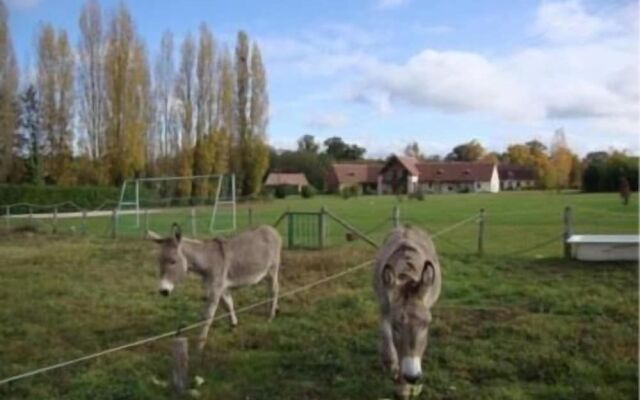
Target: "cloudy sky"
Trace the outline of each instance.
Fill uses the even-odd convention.
[[[232,44],[236,30],[245,29],[262,47],[269,78],[271,105],[269,136],[273,146],[291,149],[300,135],[310,133],[321,139],[337,135],[366,147],[370,156],[381,156],[400,149],[415,139],[428,154],[445,154],[456,144],[476,138],[491,150],[502,151],[508,144],[535,138],[547,143],[555,129],[564,127],[570,146],[582,154],[597,149],[617,148],[639,153],[639,73],[638,10],[637,1],[611,0],[603,1],[581,0],[538,1],[528,0],[361,0],[337,1],[190,0],[178,1],[128,0],[127,4],[153,57],[157,51],[162,31],[170,29],[179,41],[189,31],[195,31],[201,21],[207,21],[220,41]],[[34,35],[41,20],[67,29],[76,43],[78,17],[83,0],[7,0],[11,14],[10,23],[17,53],[23,66],[34,62]],[[111,10],[117,1],[104,0],[102,5]]]

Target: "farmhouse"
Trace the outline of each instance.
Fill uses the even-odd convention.
[[[270,187],[274,188],[279,186],[292,187],[296,187],[298,192],[301,192],[302,187],[310,185],[309,184],[304,173],[282,173],[270,172],[264,184],[266,187]]]
[[[464,162],[421,162],[414,158],[392,155],[382,168],[379,175],[377,188],[379,194],[396,193],[405,193],[410,194],[418,191],[425,192],[445,193],[450,192],[490,192],[494,193],[500,190],[499,178],[496,165],[492,163]]]
[[[346,187],[357,186],[364,192],[373,192],[379,194],[402,193],[410,194],[420,191],[426,193],[468,192],[489,192],[494,193],[500,191],[500,180],[497,166],[492,163],[468,162],[423,162],[410,157],[392,155],[384,164],[335,164],[331,167],[326,179],[328,191],[338,191]]]
[[[500,182],[500,190],[517,190],[529,188],[533,188],[535,185],[535,174],[532,168],[523,166],[508,164],[502,164],[498,166],[498,171]]]

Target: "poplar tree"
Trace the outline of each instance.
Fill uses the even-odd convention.
[[[251,158],[247,171],[247,183],[248,189],[246,194],[256,194],[260,189],[264,175],[268,167],[269,159],[269,152],[266,140],[266,129],[268,121],[268,114],[269,102],[267,90],[267,83],[266,72],[263,65],[261,53],[256,42],[252,46],[250,70],[251,78],[251,88],[249,117],[250,125],[250,150],[249,154]]]
[[[150,120],[149,97],[150,81],[145,49],[141,41],[137,36],[133,22],[127,9],[122,4],[117,10],[111,21],[107,39],[107,46],[105,58],[105,79],[108,110],[107,127],[107,159],[112,183],[119,184],[128,178],[142,174],[145,164],[147,134]]]
[[[17,120],[16,107],[16,95],[18,83],[18,71],[11,37],[8,25],[8,12],[3,0],[0,0],[0,183],[8,179],[13,161],[12,153],[14,145]]]
[[[78,109],[80,120],[86,133],[84,140],[84,149],[91,159],[99,161],[105,152],[106,140],[105,136],[106,120],[106,103],[104,58],[105,40],[103,29],[102,13],[97,0],[89,0],[83,7],[79,19],[80,38],[78,48],[79,107]]]
[[[547,187],[552,187],[558,189],[569,187],[569,180],[573,162],[573,158],[566,141],[564,130],[561,128],[555,131],[550,147],[551,151],[550,158],[552,170],[547,179]]]
[[[27,179],[29,183],[38,185],[43,183],[43,159],[42,154],[44,146],[44,140],[41,128],[40,111],[38,97],[36,89],[33,84],[29,84],[21,95],[19,106],[20,112],[17,149],[19,154],[25,159],[25,163],[27,175]]]
[[[204,22],[200,27],[198,52],[196,66],[196,123],[195,127],[196,137],[193,164],[193,175],[203,175],[211,173],[213,167],[215,154],[214,143],[211,139],[210,134],[214,125],[215,109],[214,105],[215,97],[215,57],[214,52],[215,46],[213,36]],[[204,180],[194,180],[193,189],[195,195],[201,197],[206,196],[210,188]]]
[[[172,95],[175,75],[173,57],[173,36],[171,32],[167,31],[163,34],[161,41],[160,52],[155,62],[154,75],[154,96],[156,103],[156,138],[159,155],[164,158],[177,154],[178,143],[176,139],[175,119],[173,110]]]
[[[219,77],[217,101],[217,123],[213,138],[216,152],[213,173],[228,173],[231,167],[233,155],[232,150],[232,143],[238,139],[234,136],[236,123],[235,114],[235,107],[236,83],[232,59],[228,50],[225,47],[219,60]]]
[[[73,140],[72,117],[74,98],[73,94],[74,82],[74,59],[66,31],[60,30],[57,34],[51,25],[47,24],[42,27],[38,37],[37,50],[37,82],[39,98],[42,114],[42,126],[46,141],[47,162],[45,164],[48,175],[51,180],[60,184],[71,184],[75,183],[71,168]]]
[[[248,100],[250,80],[249,73],[249,40],[247,34],[243,31],[238,32],[235,53],[236,96],[236,103],[235,110],[236,120],[235,151],[234,164],[233,168],[243,195],[248,195],[251,191],[247,172],[251,166],[250,131],[248,121]]]
[[[176,85],[176,96],[180,104],[181,146],[177,164],[177,176],[192,176],[193,129],[195,84],[194,72],[196,51],[192,36],[190,34],[185,37],[181,46],[181,54],[180,65]],[[191,183],[185,180],[178,181],[177,191],[177,195],[191,195]]]

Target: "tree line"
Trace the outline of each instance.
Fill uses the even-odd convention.
[[[259,190],[269,163],[269,150],[266,137],[269,107],[266,72],[258,44],[243,31],[238,32],[233,53],[225,44],[218,42],[206,23],[202,23],[195,35],[188,33],[178,45],[169,30],[162,35],[159,53],[151,59],[130,13],[124,4],[119,4],[108,19],[96,0],[88,0],[82,8],[78,22],[79,38],[77,45],[73,46],[66,31],[43,22],[36,35],[34,78],[24,72],[22,85],[8,25],[9,16],[4,0],[0,0],[0,182],[69,185],[89,184],[116,185],[131,177],[168,175],[188,176],[210,174],[234,173],[243,195],[251,195]],[[201,195],[209,188],[195,180],[180,182],[177,195]]]
[[[569,148],[564,130],[559,129],[554,133],[549,146],[537,140],[508,145],[504,152],[490,152],[476,139],[457,145],[444,157],[437,155],[427,155],[417,142],[410,142],[404,149],[404,155],[428,162],[453,162],[457,161],[503,163],[530,168],[534,175],[538,189],[582,189],[586,191],[617,191],[623,179],[629,182],[631,190],[638,191],[638,158],[617,150],[592,152],[581,158]],[[277,151],[271,148],[270,169],[281,172],[303,172],[314,187],[323,190],[325,174],[332,163],[352,161],[363,162],[385,162],[383,159],[365,159],[366,149],[357,145],[345,143],[341,137],[332,137],[319,144],[312,135],[304,135],[298,141],[298,146],[296,150]]]
[[[589,152],[582,158],[572,151],[567,142],[565,133],[563,129],[557,129],[554,134],[548,147],[538,140],[533,140],[509,145],[503,153],[488,152],[479,141],[475,140],[455,146],[445,157],[444,161],[462,161],[503,163],[526,167],[530,168],[533,172],[537,183],[537,187],[541,189],[582,189],[589,192],[618,190],[622,180],[629,181],[631,190],[638,191],[638,158],[616,150]],[[439,156],[426,156],[421,152],[417,143],[413,141],[404,150],[405,155],[427,160],[441,161]]]

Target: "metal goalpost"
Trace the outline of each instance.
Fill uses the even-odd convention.
[[[215,187],[211,217],[208,225],[210,233],[215,231],[215,223],[221,206],[231,206],[231,228],[218,230],[218,232],[227,231],[235,231],[237,227],[236,222],[236,189],[235,174],[212,174],[210,175],[182,176],[156,177],[127,179],[122,184],[120,192],[120,196],[117,207],[116,214],[120,213],[124,207],[134,207],[136,219],[136,228],[140,227],[141,202],[140,193],[141,184],[152,182],[193,181],[197,179],[206,180],[211,180],[216,179],[217,183]],[[127,200],[127,189],[133,185],[134,191],[133,200]],[[230,183],[228,193],[223,193],[223,188],[226,177],[230,179]]]

